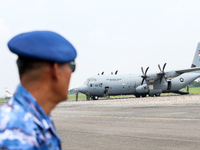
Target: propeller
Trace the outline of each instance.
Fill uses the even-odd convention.
[[[163,78],[165,74],[164,70],[167,63],[166,62],[163,66],[163,67],[162,71],[159,63],[158,66],[158,67],[160,71],[161,72],[157,74],[161,76],[160,81],[161,84],[162,78]],[[165,78],[165,80],[166,80],[166,79]]]
[[[149,67],[146,68],[145,73],[142,66],[141,69],[141,70],[143,74],[141,77],[143,78],[141,84],[142,86],[144,81],[148,76],[147,75],[147,70],[148,72]]]

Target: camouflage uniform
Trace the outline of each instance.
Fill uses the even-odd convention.
[[[109,95],[109,89],[107,88],[105,88],[104,93],[104,97],[106,98],[110,98]]]
[[[88,90],[86,94],[86,99],[89,100],[90,100],[90,95]]]
[[[51,116],[47,116],[40,105],[36,101],[34,97],[21,85],[19,85],[14,95],[7,103],[3,105],[0,111],[0,149],[39,149],[43,150],[46,149],[61,150],[61,143],[60,139],[56,133],[55,128],[53,124]]]
[[[76,92],[76,101],[78,101],[78,92]]]

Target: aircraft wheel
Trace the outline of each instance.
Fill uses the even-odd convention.
[[[154,95],[149,95],[149,97],[154,97]]]
[[[146,97],[146,94],[142,94],[142,97]]]
[[[140,98],[140,95],[135,95],[136,98]]]
[[[93,96],[93,100],[98,100],[98,96]]]

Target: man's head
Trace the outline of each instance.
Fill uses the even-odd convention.
[[[67,97],[68,88],[71,75],[75,68],[75,64],[74,61],[76,57],[76,51],[72,45],[64,38],[58,34],[50,31],[33,31],[35,32],[30,32],[17,35],[9,41],[8,46],[11,51],[19,56],[17,60],[17,64],[19,71],[20,78],[21,82],[25,87],[30,89],[36,85],[41,86],[45,86],[45,84],[53,91],[51,92],[59,98],[57,99],[66,99]]]

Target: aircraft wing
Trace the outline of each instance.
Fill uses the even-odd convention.
[[[170,71],[165,73],[165,77],[169,79],[175,78],[176,77],[184,73],[192,72],[196,71],[200,71],[200,67],[194,67],[196,68],[192,68],[180,70]]]
[[[184,73],[192,72],[196,71],[200,71],[200,67],[197,67],[193,68],[185,69],[181,70],[177,70],[171,71],[160,73],[151,74],[147,76],[146,80],[153,82],[156,80],[160,79],[160,80],[164,77],[167,79],[171,79],[176,77]]]
[[[177,70],[176,72],[181,74],[184,73],[196,71],[199,71],[200,69],[200,67],[196,67],[194,68],[185,69],[181,70]]]

